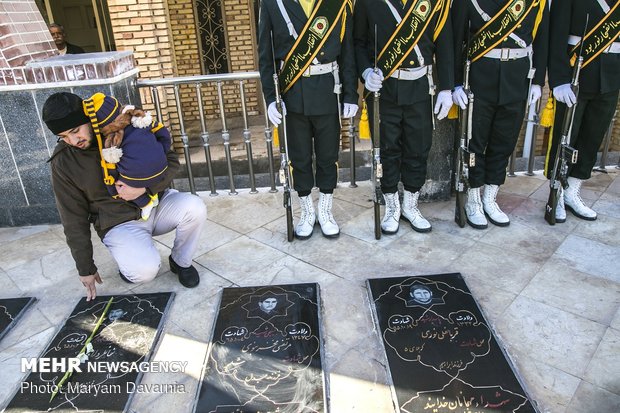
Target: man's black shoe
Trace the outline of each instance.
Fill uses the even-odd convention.
[[[182,285],[188,288],[192,288],[198,285],[200,280],[199,275],[197,271],[194,266],[186,267],[180,267],[169,255],[169,260],[170,270],[174,273],[178,275],[179,281]]]

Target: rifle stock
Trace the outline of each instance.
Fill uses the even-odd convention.
[[[459,146],[457,150],[455,175],[456,206],[455,204],[455,221],[462,229],[466,224],[465,199],[465,194],[469,187],[468,176],[469,178],[469,168],[475,166],[475,155],[469,151],[469,143],[472,137],[472,129],[474,102],[474,96],[470,89],[469,80],[469,76],[471,63],[468,58],[465,63],[463,89],[468,98],[468,104],[466,108],[459,111],[460,128],[459,135]]]
[[[279,113],[282,114],[282,120],[278,127],[280,158],[280,163],[279,178],[280,182],[283,186],[283,205],[286,211],[287,241],[292,242],[294,238],[293,217],[292,211],[291,188],[291,180],[288,156],[288,143],[287,138],[286,115],[283,109],[283,104],[279,86],[279,79],[277,70],[273,44],[273,33],[271,33],[271,43],[272,55],[274,66],[274,72],[273,77],[276,100],[276,107]]]

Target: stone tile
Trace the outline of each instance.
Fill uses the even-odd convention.
[[[608,280],[596,277],[580,272],[556,259],[550,259],[541,269],[523,291],[522,295],[529,298],[599,323],[608,326],[620,305],[620,283],[613,282]]]
[[[607,188],[606,193],[611,194],[615,194],[620,195],[620,176],[617,172],[613,174],[614,179]]]
[[[160,393],[154,392],[136,393],[130,405],[130,411],[137,412],[172,412],[191,411],[200,380],[203,363],[208,349],[208,344],[195,340],[185,331],[173,323],[168,322],[160,339],[152,360],[157,361],[187,363],[184,371],[173,373],[146,373],[141,380],[141,384],[147,384],[174,385],[175,392]]]
[[[545,182],[537,177],[531,177],[520,174],[517,177],[511,178],[510,177],[506,179],[505,184],[501,186],[500,192],[504,192],[524,196],[528,196],[535,192],[538,188],[545,184]]]
[[[538,406],[539,411],[543,412],[564,413],[573,396],[580,383],[580,379],[572,375],[566,373],[543,362],[535,360],[531,356],[512,349],[511,354],[511,358],[522,379],[525,389],[533,400]]]
[[[573,235],[569,235],[555,253],[554,257],[565,261],[566,264],[580,271],[604,278],[615,282],[620,283],[620,272],[618,271],[617,258],[620,253],[620,246],[612,246],[586,238]]]
[[[132,288],[132,292],[137,294],[155,292],[172,291],[176,294],[168,314],[168,318],[189,334],[196,340],[207,341],[210,337],[216,310],[219,303],[219,295],[222,288],[231,286],[230,282],[216,275],[210,271],[200,266],[196,266],[201,278],[201,282],[197,287],[189,289],[182,286],[175,275],[167,272],[164,276],[159,276],[153,281]]]
[[[384,365],[374,359],[368,359],[364,353],[353,348],[339,360],[330,371],[330,411],[342,413],[348,412],[363,413],[388,412],[394,411],[394,405],[392,401],[390,388],[387,384],[387,373]]]
[[[197,257],[231,241],[241,235],[239,233],[208,219],[204,229],[199,239],[197,248],[194,257]],[[153,238],[170,249],[174,246],[175,232],[173,231]]]
[[[466,273],[461,273],[476,302],[489,322],[493,325],[505,310],[514,300],[518,295],[496,287],[503,285],[495,281],[487,279]],[[453,266],[447,268],[447,272],[458,272],[461,268],[459,259],[451,265]]]
[[[583,377],[586,381],[613,393],[620,397],[620,331],[610,328],[608,328],[599,345]]]
[[[4,336],[0,342],[0,352],[33,336],[53,326],[53,324],[45,317],[41,311],[42,309],[37,307],[37,303],[36,302],[29,307],[18,321],[18,322],[14,324],[10,331]]]
[[[372,197],[372,187],[370,181],[361,181],[357,182],[358,188],[352,188],[348,187],[348,183],[339,183],[334,192],[334,198],[352,203],[364,208],[371,208],[373,204]]]
[[[49,225],[40,225],[38,226],[12,227],[6,228],[0,228],[0,245],[1,245],[15,241],[34,235],[51,230]]]
[[[502,247],[504,251],[509,249],[523,255],[531,257],[532,261],[541,263],[554,254],[556,250],[562,243],[566,234],[557,231],[549,230],[549,225],[545,222],[546,227],[535,228],[520,221],[515,221],[511,222],[509,227],[496,227],[489,223],[492,226],[480,240],[480,242],[491,246]]]
[[[593,172],[591,178],[587,180],[583,183],[583,188],[594,189],[594,190],[605,191],[612,182],[614,180],[614,176],[611,174],[599,173]]]
[[[352,348],[373,347],[372,354],[376,353],[380,347],[378,341],[379,337],[373,323],[371,305],[367,291],[364,284],[341,279],[335,279],[321,285],[323,334],[326,342],[325,347],[328,369]],[[368,346],[370,341],[377,345]],[[375,357],[381,357],[380,353]],[[368,353],[366,359],[371,354]]]
[[[600,214],[610,216],[615,218],[620,219],[620,196],[614,194],[606,193],[599,198],[599,200],[591,207]]]
[[[219,276],[236,283],[240,283],[247,277],[258,273],[273,262],[285,256],[285,254],[273,248],[246,236],[242,236],[226,244],[196,258],[195,261],[207,268]]]
[[[256,229],[269,222],[283,217],[285,213],[285,209],[281,206],[282,192],[276,193],[249,194],[249,192],[240,190],[238,195],[234,196],[223,194],[216,197],[206,197],[205,201],[207,205],[209,220],[239,233],[244,234],[248,233]]]
[[[375,240],[374,225],[374,210],[371,208],[362,212],[357,216],[345,222],[341,226],[341,234],[345,234],[365,242],[379,246],[385,247],[404,235],[406,231],[401,230],[397,233],[392,235],[387,235],[383,234],[379,240]],[[384,213],[384,209],[382,206],[381,211],[381,217]],[[320,228],[316,227],[314,231],[319,231],[320,236]],[[404,225],[401,229],[405,229]]]
[[[6,272],[0,269],[0,284],[2,287],[2,291],[0,295],[1,298],[14,298],[19,297],[24,295],[24,290],[20,289],[16,283],[11,278]]]
[[[620,244],[620,218],[616,218],[609,215],[599,214],[596,221],[588,221],[579,219],[575,219],[577,224],[573,232],[573,234],[596,241],[605,243],[613,247]],[[620,202],[620,198],[619,196],[618,202]]]
[[[416,266],[424,266],[434,268],[442,268],[448,266],[465,252],[472,249],[475,242],[471,239],[445,234],[439,234],[435,232],[421,234],[413,231],[408,223],[404,222],[400,230],[406,234],[390,244],[389,249],[390,253],[408,257],[411,263],[415,263]]]
[[[511,222],[510,226],[512,227],[514,223],[518,223],[534,230],[543,233],[557,234],[558,237],[562,237],[571,232],[576,226],[579,220],[575,218],[572,214],[568,213],[568,217],[566,222],[550,226],[544,219],[544,214],[547,198],[540,201],[529,198],[511,212],[510,216]]]
[[[494,246],[478,243],[462,255],[452,264],[452,268],[458,269],[466,278],[467,283],[471,280],[475,286],[487,285],[487,288],[492,286],[513,294],[519,294],[530,281],[542,265],[541,260],[535,256],[525,255]],[[504,232],[504,229],[498,229],[498,232]],[[510,227],[506,230],[511,231]]]
[[[266,267],[259,273],[245,278],[240,286],[250,286],[273,285],[285,284],[308,283],[318,283],[321,287],[321,294],[323,293],[327,285],[335,280],[339,280],[340,277],[300,260],[290,256],[287,256],[276,261],[272,264]]]
[[[38,357],[46,347],[56,332],[57,327],[50,327],[38,333],[5,349],[0,352],[0,380],[3,384],[0,388],[0,405],[4,405],[8,403],[13,396],[19,389],[19,385],[27,374],[21,372],[21,358],[31,358]]]
[[[620,308],[619,308],[612,320],[609,326],[617,330],[620,330]]]
[[[546,363],[567,373],[580,377],[585,371],[589,362],[605,332],[605,326],[525,297],[519,296],[505,311],[495,325],[510,353],[514,349],[529,355],[537,361]]]
[[[513,210],[522,204],[527,198],[523,196],[513,194],[508,192],[504,192],[500,190],[497,197],[497,202],[500,207],[506,214],[510,214]]]
[[[51,231],[44,231],[20,238],[11,242],[2,244],[2,253],[0,256],[0,268],[6,271],[13,268],[28,262],[33,259],[36,259],[42,255],[46,255],[65,248],[64,238],[59,238],[55,232]]]
[[[591,384],[585,381],[582,381],[566,411],[569,412],[585,412],[608,413],[618,413],[620,410],[620,395],[611,393],[606,390]]]

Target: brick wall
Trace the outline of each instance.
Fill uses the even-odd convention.
[[[46,24],[34,0],[0,0],[0,84],[19,84],[36,82],[35,75],[31,70],[22,69],[24,65],[33,60],[39,60],[58,54],[57,49],[52,39]]]

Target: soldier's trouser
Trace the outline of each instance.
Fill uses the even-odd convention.
[[[192,263],[193,256],[197,248],[202,230],[206,222],[206,206],[200,197],[187,193],[182,193],[172,189],[167,189],[160,200],[159,205],[154,208],[148,220],[133,220],[115,226],[102,238],[104,243],[117,263],[120,271],[129,281],[137,283],[152,280],[158,273],[161,263],[161,258],[152,237],[176,230],[174,242],[171,253],[173,259],[180,267],[189,267]]]
[[[602,94],[590,94],[580,93],[575,111],[574,120],[571,137],[571,146],[578,150],[578,160],[576,164],[569,166],[569,176],[585,180],[589,179],[597,158],[597,154],[614,114],[618,98],[618,91]],[[547,161],[547,177],[551,174],[554,165],[557,147],[561,139],[563,118],[566,110],[566,105],[556,101],[557,105],[554,123],[552,145],[549,149]]]
[[[404,189],[416,193],[425,183],[427,171],[427,161],[432,142],[432,117],[429,94],[428,99],[409,105],[399,105],[387,100],[380,100],[380,144],[383,173],[381,180],[381,188],[383,193],[393,193],[397,191],[398,182],[402,181]],[[369,98],[369,116],[372,131],[372,93]]]
[[[337,167],[340,133],[340,125],[337,114],[310,116],[287,112],[288,154],[293,170],[293,185],[299,196],[307,196],[315,185],[324,193],[332,193],[337,184]],[[313,172],[313,152],[316,159],[316,178]]]
[[[476,166],[469,170],[469,183],[472,188],[480,187],[485,184],[502,185],[505,180],[508,161],[515,147],[524,118],[525,108],[525,101],[521,101],[502,105],[497,105],[476,98],[473,111],[472,139],[469,145],[469,149],[476,154]]]

